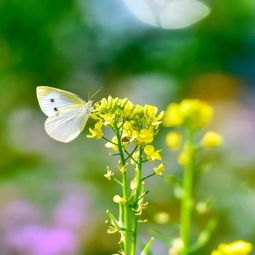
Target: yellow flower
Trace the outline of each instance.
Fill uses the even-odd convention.
[[[133,127],[131,123],[132,122],[126,121],[125,122],[123,126],[123,132],[122,139],[124,139],[124,138],[129,140],[129,142],[131,142],[135,140],[137,136],[137,132]]]
[[[124,110],[123,108],[123,113],[125,117],[128,117],[132,114],[134,106],[132,102],[128,101],[125,105]]]
[[[161,176],[162,176],[164,171],[165,171],[165,168],[163,163],[161,163],[161,164],[154,168],[153,170],[156,175]]]
[[[109,180],[111,180],[111,179],[114,175],[114,173],[108,168],[110,167],[107,167],[107,171],[105,175],[104,173],[104,177]]]
[[[179,104],[175,103],[173,103],[168,106],[164,115],[163,122],[164,126],[169,127],[180,126],[182,125],[184,121]]]
[[[213,255],[249,255],[253,248],[253,245],[250,243],[246,242],[242,240],[238,240],[240,241],[235,241],[231,243],[227,244],[220,244],[217,250],[215,250],[210,254]]]
[[[172,149],[178,149],[181,145],[182,141],[182,137],[180,133],[178,132],[169,132],[166,137],[166,144]]]
[[[90,128],[89,129],[89,130],[91,134],[86,136],[89,138],[94,138],[99,139],[103,137],[103,133],[102,129],[103,123],[100,119],[100,121],[98,121],[95,125],[94,129]]]
[[[112,142],[107,142],[105,145],[106,148],[110,148],[116,151],[118,151],[118,144],[117,146],[118,142],[117,138],[118,137],[114,136],[111,141]]]
[[[120,172],[123,173],[127,171],[128,162],[127,164],[126,162],[126,164],[122,166],[123,165],[119,165],[119,167],[118,167]]]
[[[107,114],[102,114],[101,116],[104,121],[103,124],[106,126],[112,125],[114,123],[115,119],[114,116],[115,118],[114,114],[110,113],[105,113]]]
[[[135,105],[130,101],[126,98],[122,99],[118,98],[113,98],[110,96],[107,98],[103,98],[98,102],[94,104],[93,112],[91,113],[91,117],[100,123],[100,128],[90,129],[91,134],[90,137],[93,138],[103,138],[102,126],[107,126],[111,128],[116,135],[121,135],[121,145],[124,149],[128,147],[130,143],[135,143],[132,145],[137,145],[137,146],[149,144],[154,141],[154,136],[158,133],[159,124],[161,123],[164,112],[160,112],[158,115],[158,108],[152,105],[147,105],[143,106],[138,104]],[[118,151],[117,138],[113,136],[113,139],[106,144],[106,148],[111,148],[116,151]],[[154,160],[161,159],[159,151],[155,151],[154,153],[150,155],[150,160]],[[134,155],[131,159],[135,158]]]
[[[203,147],[208,148],[221,146],[223,142],[223,138],[222,137],[219,133],[211,131],[210,131],[206,133],[205,134],[202,139],[201,144]]]
[[[145,105],[144,108],[144,110],[147,116],[153,118],[154,118],[158,111],[158,108],[155,106],[149,105]]]
[[[141,145],[139,144],[144,144],[151,143],[153,140],[153,132],[151,130],[147,129],[142,129],[137,135],[136,139],[137,143],[137,144]]]
[[[116,227],[112,226],[109,226],[107,230],[107,233],[110,234],[114,234],[118,232],[119,231]]]
[[[116,203],[122,204],[126,203],[126,199],[121,197],[122,196],[116,195],[113,197],[113,201]]]
[[[150,145],[147,145],[144,147],[144,151],[147,157],[147,159],[152,161],[161,160],[162,158],[161,159],[160,151],[159,150],[155,150],[154,146]]]
[[[151,125],[155,126],[159,126],[157,125],[161,124],[163,116],[164,116],[164,111],[161,111],[158,116],[155,116],[152,121]]]

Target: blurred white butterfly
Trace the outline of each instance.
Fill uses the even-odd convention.
[[[167,29],[178,29],[186,27],[191,25],[206,17],[210,13],[210,9],[206,5],[201,2],[197,0],[123,0],[126,5],[129,9],[137,18],[150,25],[160,27]]]
[[[73,140],[82,132],[89,117],[89,115],[92,109],[92,101],[86,102],[78,96],[70,92],[69,92],[55,88],[44,86],[38,86],[37,89],[37,96],[41,110],[45,113],[48,117],[45,123],[45,129],[48,135],[52,138],[58,141],[66,143],[70,142]]]

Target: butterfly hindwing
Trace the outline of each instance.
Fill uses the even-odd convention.
[[[89,113],[83,108],[71,106],[70,107],[66,107],[59,111],[59,113],[48,118],[45,123],[45,129],[48,135],[52,138],[58,141],[62,142],[67,143],[71,141],[77,137],[82,131],[83,130],[88,119]]]

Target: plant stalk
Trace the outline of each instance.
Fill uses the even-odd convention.
[[[193,130],[190,129],[192,128],[187,128],[187,137],[186,148],[188,155],[188,161],[186,165],[184,166],[183,189],[183,193],[181,207],[181,225],[180,234],[183,244],[183,248],[181,254],[185,255],[189,254],[190,244],[190,236],[191,222],[191,218],[193,203],[193,198],[192,194],[193,190],[193,183],[194,161],[195,153],[193,142]]]
[[[126,202],[123,206],[123,219],[122,221],[125,229],[130,230],[130,212],[128,200],[129,195],[128,194],[128,188],[127,175],[126,171],[122,171],[122,193],[123,197],[126,201]],[[115,131],[118,143],[118,148],[120,155],[121,167],[125,167],[126,163],[126,162],[122,145],[121,136],[119,130],[119,129],[116,124],[115,129]],[[123,231],[123,245],[125,254],[128,255],[130,254],[130,250],[132,238],[132,233],[129,231]]]
[[[135,204],[135,209],[134,207],[135,211],[138,207],[139,198],[141,194],[142,176],[142,148],[140,145],[139,150],[139,158],[138,163],[136,166],[136,181],[137,185],[135,195],[135,200],[134,198]],[[133,211],[133,231],[131,251],[131,255],[136,255],[136,249],[137,237],[137,233],[138,221],[137,216]]]

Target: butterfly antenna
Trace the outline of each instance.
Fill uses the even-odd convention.
[[[90,99],[90,97],[91,91],[89,90],[87,98],[88,100],[87,101],[91,100]]]
[[[90,98],[91,101],[103,88],[104,87],[102,87],[98,89]]]

